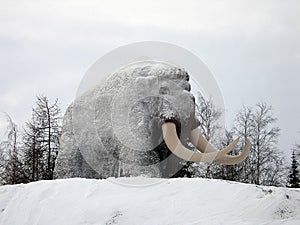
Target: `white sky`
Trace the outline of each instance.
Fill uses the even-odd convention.
[[[38,0],[18,1],[14,0],[6,1],[1,0],[0,17],[0,111],[6,111],[22,127],[25,121],[31,117],[31,109],[34,104],[36,94],[43,93],[52,99],[59,98],[64,110],[74,98],[78,86],[88,67],[104,54],[117,47],[134,42],[149,40],[163,41],[179,45],[198,55],[211,69],[222,91],[226,106],[226,119],[229,127],[234,115],[243,104],[252,106],[258,102],[265,101],[272,104],[281,129],[280,148],[288,154],[296,142],[300,142],[300,106],[299,102],[300,90],[300,0],[251,0],[246,1],[234,0],[224,1],[220,0],[206,1],[193,0],[177,1],[172,0],[156,1],[129,0],[111,1],[66,0],[60,1]],[[3,131],[3,115],[0,115],[0,136]]]

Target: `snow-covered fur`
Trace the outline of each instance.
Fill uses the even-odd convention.
[[[124,66],[113,73],[103,82],[97,85],[77,99],[67,110],[64,119],[61,141],[61,147],[56,164],[55,177],[60,178],[78,177],[97,178],[104,178],[112,176],[129,176],[168,177],[174,175],[180,168],[180,160],[169,152],[163,140],[161,128],[162,122],[171,121],[175,123],[182,143],[185,144],[190,130],[196,126],[195,117],[195,104],[194,97],[190,92],[189,75],[185,70],[164,62],[148,61],[141,61]]]

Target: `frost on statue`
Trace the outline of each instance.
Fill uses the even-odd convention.
[[[106,80],[76,99],[68,109],[64,117],[63,130],[61,141],[61,149],[56,162],[55,178],[83,177],[90,178],[102,178],[124,176],[172,177],[181,169],[181,161],[186,160],[197,162],[216,162],[226,164],[237,164],[246,158],[250,149],[250,144],[247,140],[245,149],[241,155],[235,156],[226,155],[237,145],[237,139],[223,150],[219,151],[209,144],[201,134],[197,127],[199,122],[195,118],[195,98],[190,92],[189,75],[185,70],[164,62],[148,61],[140,61],[125,66],[108,76]],[[188,138],[200,152],[194,152],[186,147]]]

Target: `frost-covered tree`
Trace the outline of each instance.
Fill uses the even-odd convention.
[[[7,114],[6,113],[7,122],[8,124],[6,132],[6,140],[2,141],[0,144],[0,177],[2,184],[15,184],[20,183],[25,181],[24,176],[20,151],[18,140],[18,129],[16,123],[14,123],[11,117]]]
[[[287,187],[294,188],[300,188],[300,174],[298,166],[299,166],[299,162],[297,161],[295,149],[292,153],[292,160],[290,169],[288,177],[288,182]]]

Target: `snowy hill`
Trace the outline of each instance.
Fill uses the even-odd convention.
[[[0,187],[0,225],[111,225],[122,224],[126,225],[145,224],[154,225],[217,224],[295,224],[300,225],[300,191],[295,189],[268,187],[243,184],[216,180],[196,179],[168,179],[132,178],[125,178],[101,180],[76,179],[43,181],[23,185],[5,186]]]

